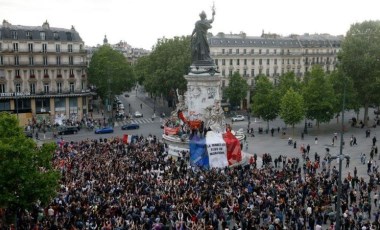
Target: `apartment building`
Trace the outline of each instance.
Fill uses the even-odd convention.
[[[80,119],[88,113],[91,109],[91,102],[93,94],[89,89],[86,72],[86,51],[84,48],[84,43],[79,34],[73,26],[69,29],[51,27],[47,21],[40,26],[32,26],[14,25],[4,20],[0,28],[0,111],[9,111],[15,113],[19,117],[21,125],[25,124],[33,119],[38,122],[49,122],[53,123],[56,118],[76,119]]]
[[[316,34],[292,35],[285,37],[275,34],[266,34],[264,33],[260,36],[248,36],[244,33],[238,34],[226,34],[220,33],[210,38],[210,51],[216,65],[222,76],[222,87],[228,86],[228,77],[235,72],[239,72],[241,76],[247,79],[247,82],[250,88],[246,98],[242,103],[242,108],[247,109],[250,103],[251,95],[255,85],[255,77],[260,74],[268,76],[275,85],[279,82],[282,75],[290,71],[294,72],[296,76],[301,78],[310,70],[313,65],[321,65],[326,72],[334,70],[336,66],[337,56],[343,36],[334,36],[327,34]]]

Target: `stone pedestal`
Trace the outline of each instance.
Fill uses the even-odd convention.
[[[187,81],[187,85],[186,104],[188,109],[187,114],[189,120],[202,119],[205,114],[205,108],[214,106],[216,102],[219,103],[221,99],[221,79],[219,75],[212,76],[208,74],[186,75],[185,78]]]

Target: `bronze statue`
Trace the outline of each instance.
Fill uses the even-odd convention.
[[[214,65],[213,59],[210,56],[210,50],[207,38],[207,33],[208,29],[212,28],[211,24],[213,23],[214,19],[215,12],[215,8],[213,5],[212,10],[212,19],[208,20],[205,12],[203,10],[200,14],[200,18],[202,18],[195,23],[195,27],[192,33],[191,38],[191,44],[192,60],[194,65],[204,65],[208,66],[210,65]]]

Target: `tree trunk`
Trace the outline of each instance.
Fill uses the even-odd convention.
[[[364,112],[364,117],[363,121],[365,126],[368,126],[368,119],[369,121],[368,116],[368,103],[366,103],[364,109],[365,109]]]
[[[294,139],[294,134],[295,124],[293,124],[292,127],[292,139]]]

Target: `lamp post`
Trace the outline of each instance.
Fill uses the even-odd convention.
[[[305,117],[305,123],[304,130],[304,134],[308,134],[307,125],[307,120]]]
[[[108,73],[108,81],[107,79],[108,87],[108,104],[107,106],[109,118],[108,117],[108,122],[111,122],[112,125],[112,114],[110,114],[114,111],[112,111],[113,107],[112,109],[111,98],[111,92],[110,88],[111,80],[109,77],[109,70]]]
[[[18,102],[18,92],[15,93],[16,104],[16,108],[17,120],[19,117]]]
[[[337,204],[337,214],[336,229],[341,229],[341,203],[342,183],[342,161],[344,156],[343,153],[343,145],[344,139],[343,141],[344,125],[344,117],[346,90],[346,84],[344,80],[343,93],[342,111],[341,128],[341,136],[340,145],[339,158],[338,156],[339,162],[339,166],[338,185]]]

